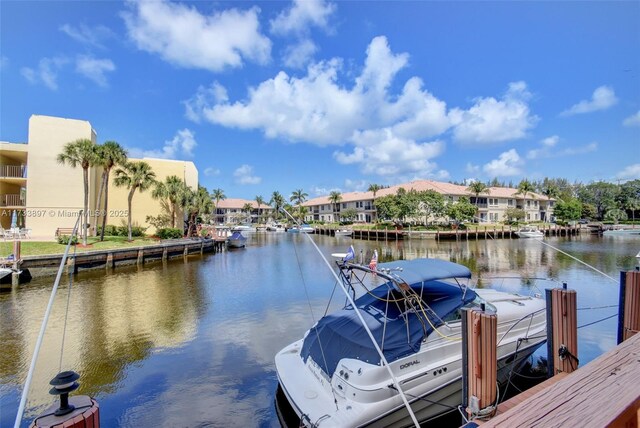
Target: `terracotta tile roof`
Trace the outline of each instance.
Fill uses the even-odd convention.
[[[449,183],[430,180],[417,180],[407,183],[400,184],[379,190],[376,194],[376,197],[384,196],[397,193],[398,189],[403,188],[408,191],[412,189],[418,191],[432,190],[445,195],[464,196],[474,196],[474,194],[468,191],[466,186]],[[523,195],[515,195],[518,189],[499,187],[491,187],[488,194],[486,193],[481,194],[482,197],[493,197],[506,198],[523,199]],[[349,192],[341,194],[342,198],[339,202],[351,202],[358,201],[373,200],[373,192]],[[331,204],[328,196],[322,196],[307,201],[302,205],[309,206]],[[547,200],[546,196],[534,193],[529,193],[526,199],[539,199]]]
[[[242,209],[246,203],[251,204],[253,208],[257,209],[259,204],[254,200],[248,200],[236,198],[227,198],[218,202],[217,208],[226,209]],[[265,204],[260,205],[260,209],[271,208],[271,207]],[[214,202],[215,205],[215,199]]]

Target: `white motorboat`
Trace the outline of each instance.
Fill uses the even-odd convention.
[[[231,228],[231,231],[234,232],[238,231],[241,232],[245,232],[249,233],[256,232],[257,228],[254,226],[248,224],[244,224],[242,225],[237,225]]]
[[[338,311],[324,316],[299,340],[285,347],[274,357],[280,387],[277,395],[284,403],[277,402],[280,416],[280,406],[289,406],[303,427],[404,427],[414,425],[395,385],[400,386],[418,420],[422,423],[448,412],[456,411],[461,402],[462,351],[461,336],[461,308],[485,306],[486,310],[496,312],[498,319],[498,381],[504,385],[514,368],[531,355],[545,340],[546,322],[545,301],[539,298],[484,289],[470,289],[460,281],[472,277],[468,268],[448,261],[428,259],[379,263],[376,270],[360,265],[338,261],[338,274],[346,289],[355,294],[361,286],[366,291],[355,300],[355,305],[390,366],[386,367],[350,303]],[[397,380],[396,385],[389,373],[389,368]]]
[[[10,268],[0,267],[0,280],[5,277],[11,274],[14,271]]]
[[[294,226],[290,228],[287,229],[287,232],[294,233],[301,233],[299,232],[311,234],[315,233],[315,228],[305,223],[306,224],[302,224],[299,226]]]
[[[544,237],[544,233],[539,230],[536,226],[523,226],[516,232],[515,233],[518,237],[523,238],[536,238],[540,239]]]
[[[335,231],[335,237],[351,237],[353,234],[353,230],[349,229],[338,229],[336,230]]]
[[[235,248],[241,248],[245,246],[247,238],[239,231],[235,231],[227,238],[226,242],[228,247]]]
[[[616,228],[612,228],[614,229],[610,229],[603,231],[603,235],[606,236],[610,236],[631,235],[640,235],[640,229],[632,229]]]
[[[284,225],[280,223],[276,222],[275,223],[271,223],[267,225],[266,230],[268,231],[279,232],[283,232],[286,230]]]

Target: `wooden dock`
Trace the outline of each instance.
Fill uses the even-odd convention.
[[[613,349],[572,373],[558,375],[500,405],[496,416],[487,422],[482,423],[482,427],[547,427],[551,428],[578,427],[638,427],[640,416],[640,334],[636,334]]]

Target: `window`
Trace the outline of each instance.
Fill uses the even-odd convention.
[[[498,206],[498,199],[496,198],[490,198],[489,201],[489,205],[492,206]]]
[[[508,206],[512,207],[514,205],[514,201],[513,199],[509,199],[508,202]]]
[[[342,203],[342,208],[345,209],[347,208],[347,203]]]

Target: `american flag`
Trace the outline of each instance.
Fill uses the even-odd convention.
[[[374,250],[374,253],[372,257],[370,262],[369,267],[371,270],[375,271],[377,270],[377,266],[378,256],[377,250]]]

